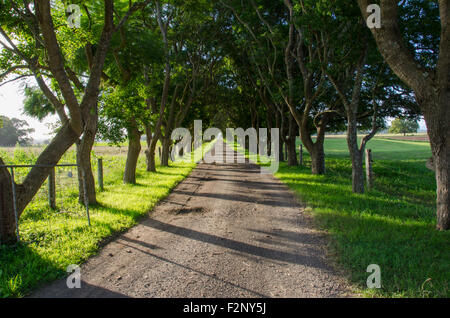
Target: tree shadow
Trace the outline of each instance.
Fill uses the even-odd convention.
[[[140,252],[150,256],[162,262],[174,265],[209,278],[220,282],[235,288],[248,292],[257,297],[264,298],[268,298],[268,296],[259,292],[255,291],[223,279],[217,276],[210,274],[204,272],[180,263],[174,261],[139,248],[133,245],[123,244],[123,245],[136,250]],[[149,248],[147,243],[141,241],[131,240],[134,244],[140,245],[146,248]],[[128,238],[120,237],[123,239],[129,241]],[[155,248],[150,248],[153,249]]]
[[[382,272],[382,291],[394,293],[403,292],[408,297],[426,296],[430,289],[435,297],[448,297],[450,274],[449,270],[450,256],[448,249],[450,238],[450,233],[436,231],[433,225],[416,222],[399,222],[398,220],[386,218],[382,219],[374,215],[346,214],[336,213],[334,214],[322,213],[318,215],[320,221],[330,225],[329,229],[334,237],[332,250],[336,250],[340,260],[351,272],[353,281],[365,287],[367,276],[366,269],[369,264],[378,264]],[[428,278],[432,278],[432,283],[425,286],[425,282]]]
[[[308,201],[309,205],[314,208],[324,208],[345,213],[349,211],[384,216],[393,217],[403,220],[425,219],[428,222],[433,222],[434,218],[434,211],[432,211],[434,204],[424,197],[418,197],[414,192],[417,186],[414,185],[414,180],[420,177],[415,175],[403,175],[396,178],[397,182],[393,186],[398,194],[393,193],[383,180],[375,179],[375,184],[374,188],[362,195],[353,193],[351,186],[351,167],[347,173],[339,173],[335,175],[312,176],[309,172],[300,171],[294,168],[289,169],[282,166],[277,176],[290,188],[296,191],[298,195],[304,200]],[[422,208],[418,209],[417,204],[420,204]]]
[[[197,179],[200,181],[223,181],[233,183],[237,183],[248,188],[254,189],[271,190],[282,190],[288,188],[284,184],[277,182],[271,182],[251,181],[239,179],[234,179],[226,178],[224,175],[218,174],[209,173],[207,178],[203,177],[191,176],[189,177],[193,179]],[[186,184],[188,182],[182,182]]]
[[[57,266],[52,262],[38,254],[33,246],[34,243],[30,243],[20,242],[13,246],[5,245],[0,245],[0,262],[1,266],[0,285],[0,297],[24,297],[37,287],[44,285],[67,274],[61,266]]]
[[[277,200],[255,200],[255,197],[239,194],[232,194],[210,193],[201,193],[197,192],[193,193],[192,192],[175,189],[172,193],[176,193],[188,196],[197,197],[203,197],[215,199],[226,200],[234,202],[236,201],[243,202],[258,204],[275,207],[292,207],[293,203],[289,199],[289,201],[285,200],[291,197],[289,193],[285,195],[276,195]],[[249,189],[244,189],[247,191]]]
[[[130,298],[130,297],[121,293],[98,286],[93,285],[81,279],[81,288],[77,288],[69,289],[66,284],[66,279],[61,279],[37,291],[29,296],[29,298]]]
[[[271,243],[277,244],[281,242],[273,240],[273,238],[283,240],[289,241],[295,243],[311,245],[316,245],[322,243],[318,239],[319,235],[314,235],[307,233],[302,233],[296,232],[280,229],[273,229],[270,231],[265,231],[253,229],[248,228],[247,230],[254,233],[262,235],[270,239],[269,240],[263,239],[258,239],[259,241],[270,244]]]
[[[292,253],[264,247],[257,246],[223,237],[194,230],[166,223],[153,219],[147,218],[141,224],[148,227],[190,239],[222,247],[249,255],[282,262],[300,265],[308,266],[325,270],[330,270],[330,268],[325,264],[321,258],[313,255],[302,255],[298,253]]]

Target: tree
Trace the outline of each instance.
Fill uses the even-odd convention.
[[[320,39],[319,46],[323,48],[320,55],[321,67],[332,87],[341,107],[329,109],[325,112],[333,112],[346,119],[347,141],[352,167],[352,190],[356,193],[364,193],[364,172],[363,168],[365,148],[368,143],[384,125],[385,118],[403,112],[413,113],[416,108],[414,99],[408,98],[408,90],[402,90],[398,80],[392,73],[377,50],[375,41],[370,37],[370,31],[363,25],[359,7],[354,3],[343,0],[327,4],[323,3],[319,6],[309,10],[309,15],[316,13],[313,17],[318,35],[315,39]],[[366,130],[367,134],[358,143],[358,131]]]
[[[404,136],[408,133],[416,133],[419,128],[419,124],[418,124],[417,120],[404,118],[397,118],[391,123],[391,127],[389,129],[389,133],[400,134],[400,133],[404,134]]]
[[[336,31],[336,28],[340,29],[347,24],[347,29],[345,33],[339,35],[337,43],[334,39],[333,32],[327,32],[326,41],[322,46],[325,47],[323,56],[328,55],[327,60],[323,59],[322,67],[342,103],[347,124],[347,141],[352,167],[352,190],[356,193],[364,193],[364,183],[363,162],[365,147],[368,142],[374,137],[378,129],[377,123],[379,102],[376,98],[376,91],[378,88],[379,78],[368,76],[367,68],[366,64],[369,57],[370,48],[370,44],[367,40],[363,30],[359,27],[358,18],[352,29],[350,26],[354,21],[354,15],[345,17],[335,15],[330,24]],[[360,145],[358,143],[358,123],[360,118],[372,113],[372,124],[370,132],[362,138]],[[342,45],[338,42],[344,40],[348,45],[347,49],[342,49]],[[366,91],[370,97],[364,100]],[[382,73],[382,65],[377,66],[381,69],[380,73]],[[347,7],[347,13],[352,8]]]
[[[45,96],[43,92],[38,87],[26,85],[23,92],[25,97],[23,105],[23,113],[27,115],[35,118],[41,121],[49,115],[51,114],[55,114],[55,109],[52,104]]]
[[[297,165],[296,150],[296,137],[299,130],[302,140],[312,157],[312,170],[314,174],[320,174],[325,172],[325,165],[323,147],[324,136],[328,118],[328,114],[319,120],[316,127],[313,126],[312,113],[319,108],[318,98],[322,90],[321,84],[323,77],[320,69],[303,68],[308,62],[312,63],[313,55],[309,60],[302,54],[303,60],[299,58],[298,44],[303,43],[299,36],[302,31],[295,22],[294,7],[290,1],[281,2],[251,1],[251,5],[245,5],[237,1],[233,3],[220,1],[221,5],[232,12],[235,22],[232,29],[236,35],[238,45],[242,47],[239,59],[244,61],[240,62],[246,72],[242,75],[252,79],[252,73],[257,74],[257,79],[251,81],[255,90],[260,93],[260,97],[267,110],[274,108],[281,134],[281,140],[287,145],[288,155],[288,165],[292,166]],[[312,141],[311,136],[317,130],[317,142]],[[318,51],[311,44],[309,53]],[[250,71],[245,65],[251,65]],[[251,63],[245,62],[246,59]]]
[[[0,52],[0,81],[4,83],[28,77],[33,77],[45,96],[52,104],[61,121],[62,125],[50,144],[45,148],[36,161],[37,166],[32,168],[22,184],[16,186],[17,217],[19,217],[40,188],[52,169],[58,162],[66,151],[78,140],[92,120],[92,111],[96,109],[103,67],[111,37],[117,28],[114,22],[114,0],[104,0],[102,19],[99,25],[101,30],[99,37],[82,41],[73,41],[73,37],[78,34],[68,26],[63,1],[37,0],[32,6],[28,0],[22,1],[2,1],[2,9],[0,13],[0,29],[2,50]],[[11,178],[8,170],[3,167],[0,171],[0,186],[2,190],[0,237],[2,242],[15,241],[15,222]],[[91,66],[86,74],[76,74],[70,66],[71,53],[80,46],[89,46],[95,43],[96,48],[92,55]],[[118,25],[123,24],[134,11],[141,7],[142,3],[132,6]],[[84,83],[82,91],[73,89]],[[4,80],[9,76],[15,76],[12,80]],[[83,75],[84,81],[81,81],[79,75]],[[0,164],[4,163],[0,158]]]
[[[122,182],[134,184],[136,180],[136,171],[139,155],[141,151],[141,137],[147,131],[152,120],[152,113],[153,109],[149,102],[149,89],[148,70],[153,68],[155,72],[163,61],[162,42],[153,28],[149,28],[146,23],[150,21],[155,22],[157,18],[149,13],[154,5],[148,5],[142,15],[135,16],[122,26],[119,33],[114,36],[112,40],[111,51],[107,59],[105,71],[109,79],[115,79],[107,81],[103,102],[101,109],[102,125],[101,129],[104,137],[105,131],[109,130],[110,141],[116,142],[128,139],[128,150]]]
[[[136,183],[136,169],[139,156],[141,149],[141,137],[144,131],[145,125],[150,119],[150,115],[140,91],[142,89],[141,78],[138,77],[130,81],[105,90],[100,103],[100,110],[99,133],[103,140],[107,140],[114,144],[118,144],[128,139],[128,150],[123,179],[124,183],[128,183],[132,184]]]
[[[34,132],[34,129],[30,128],[26,128],[30,125],[26,122],[27,121],[14,118],[10,119],[5,116],[0,116],[0,122],[2,123],[0,127],[0,146],[10,147],[18,144],[22,146],[26,146],[31,143],[32,139],[29,134]]]
[[[161,128],[163,121],[164,114],[168,100],[171,81],[171,77],[172,69],[168,29],[173,17],[173,13],[170,12],[175,9],[171,6],[167,6],[165,11],[160,1],[156,1],[156,4],[154,14],[156,18],[157,25],[154,29],[159,29],[162,38],[164,57],[162,65],[163,71],[157,75],[160,80],[159,83],[160,89],[147,96],[146,101],[147,105],[152,109],[152,113],[158,116],[156,121],[153,126],[153,135],[151,132],[150,122],[146,125],[147,147],[146,151],[147,161],[147,171],[156,172],[155,152],[157,143],[161,136]],[[146,83],[147,88],[150,84],[149,79],[148,69],[144,68]],[[159,99],[159,107],[158,109],[157,102]]]
[[[437,230],[450,230],[450,105],[450,4],[448,0],[430,1],[411,0],[399,6],[398,1],[392,0],[381,0],[381,27],[370,29],[384,58],[396,75],[414,91],[417,102],[424,115],[436,170],[437,196]],[[371,2],[367,0],[357,0],[362,14],[367,21],[371,13],[367,10]],[[425,19],[429,23],[422,23]]]
[[[209,4],[198,1],[197,5],[192,7],[193,3],[189,3],[189,12],[187,10],[181,10],[181,14],[176,14],[172,23],[172,34],[171,39],[173,44],[174,58],[174,69],[171,80],[172,88],[170,95],[171,101],[164,118],[161,133],[162,151],[161,166],[168,166],[172,142],[171,138],[172,132],[184,122],[194,103],[198,100],[200,95],[204,94],[213,83],[212,79],[216,71],[220,66],[220,53],[217,47],[217,39],[219,32],[215,25],[214,17],[210,13],[211,9]]]

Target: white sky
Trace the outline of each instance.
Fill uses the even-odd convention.
[[[57,121],[57,115],[49,116],[42,121],[44,122],[39,122],[38,120],[28,116],[22,114],[23,110],[23,101],[24,97],[22,93],[23,81],[16,81],[5,85],[0,87],[0,114],[9,118],[16,118],[24,120],[28,122],[30,128],[34,128],[35,132],[30,136],[36,141],[41,141],[48,138],[52,137],[47,134],[51,132],[50,131],[45,124],[48,123],[53,123]]]
[[[23,102],[24,98],[21,87],[26,83],[26,80],[19,80],[0,86],[0,114],[9,118],[16,118],[24,120],[29,124],[29,128],[34,128],[35,132],[29,135],[36,141],[40,141],[51,138],[49,135],[50,131],[45,124],[49,123],[53,123],[57,121],[57,115],[49,116],[41,122],[31,117],[23,115]],[[0,39],[3,43],[7,42],[1,34]],[[9,80],[13,78],[12,76],[8,76],[5,80]],[[30,84],[36,85],[36,83],[29,80]]]

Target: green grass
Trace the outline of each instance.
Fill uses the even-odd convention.
[[[157,167],[157,173],[146,172],[144,159],[140,158],[137,171],[137,185],[122,185],[122,175],[125,162],[125,156],[103,156],[105,168],[105,190],[98,193],[99,204],[90,208],[90,217],[92,226],[88,226],[85,209],[78,204],[76,185],[67,184],[68,190],[61,197],[64,201],[57,202],[58,210],[52,210],[48,208],[45,198],[38,198],[31,203],[21,217],[19,224],[21,235],[21,243],[14,247],[8,246],[0,246],[0,297],[21,297],[26,295],[35,288],[43,284],[64,276],[67,266],[71,264],[80,264],[96,253],[105,241],[114,234],[122,232],[138,223],[139,219],[145,215],[181,181],[195,168],[195,163],[173,163],[168,167]],[[14,157],[10,157],[6,152],[0,152],[0,156],[10,163],[26,163],[33,162],[33,155],[20,149],[15,152]],[[69,152],[64,157],[62,162],[74,162],[75,153]]]
[[[336,260],[338,265],[346,271],[359,292],[368,297],[449,297],[450,267],[450,232],[440,232],[435,230],[435,185],[434,173],[425,168],[425,162],[431,155],[429,143],[375,139],[367,146],[373,150],[375,182],[375,188],[362,195],[352,193],[351,182],[351,165],[348,155],[346,139],[327,139],[325,144],[327,173],[322,176],[311,175],[309,155],[305,153],[306,167],[288,167],[286,163],[281,163],[279,171],[275,175],[292,189],[307,206],[319,227],[329,233],[329,252]],[[367,265],[378,264],[381,270],[382,289],[367,289],[366,281],[370,273],[366,273]]]
[[[430,143],[417,141],[409,141],[395,140],[379,138],[375,138],[369,142],[367,148],[372,149],[373,153],[373,160],[393,160],[397,161],[402,160],[424,159],[425,160],[431,157]],[[327,158],[348,158],[348,149],[346,141],[344,138],[330,138],[325,140],[325,149]]]
[[[429,144],[420,142],[374,139],[369,144],[374,157],[375,188],[363,195],[353,194],[351,190],[351,171],[345,139],[331,138],[326,140],[327,172],[324,176],[312,176],[309,167],[309,156],[305,154],[306,167],[289,167],[283,162],[276,176],[293,189],[315,217],[318,226],[329,233],[330,253],[348,274],[350,279],[366,297],[448,297],[450,277],[450,233],[435,231],[435,184],[433,172],[425,168],[425,162],[430,156]],[[79,264],[96,254],[106,239],[133,226],[161,199],[192,170],[194,164],[174,164],[169,168],[158,167],[158,173],[154,174],[145,171],[143,158],[139,162],[136,185],[122,185],[121,180],[125,157],[108,155],[104,157],[105,173],[105,191],[98,193],[100,205],[90,209],[92,226],[88,227],[84,209],[78,205],[75,190],[67,191],[64,195],[64,207],[56,211],[48,209],[44,198],[32,202],[20,220],[20,226],[23,242],[16,247],[0,247],[0,297],[21,297],[44,283],[64,276],[66,267],[70,264]],[[369,264],[377,264],[381,267],[382,286],[380,290],[367,290],[365,283],[368,276],[366,269]],[[14,158],[0,150],[0,156],[10,163],[33,163],[34,154],[15,149]],[[62,161],[74,162],[74,154],[69,152]]]

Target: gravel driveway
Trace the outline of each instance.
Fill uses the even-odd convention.
[[[351,296],[347,282],[331,265],[325,254],[325,237],[312,226],[311,220],[286,186],[271,175],[261,174],[258,166],[247,163],[201,164],[188,177],[139,224],[106,245],[97,256],[93,257],[81,267],[82,282],[81,289],[67,289],[65,279],[57,281],[35,292],[31,297],[342,297]],[[224,144],[227,157],[240,156]]]

